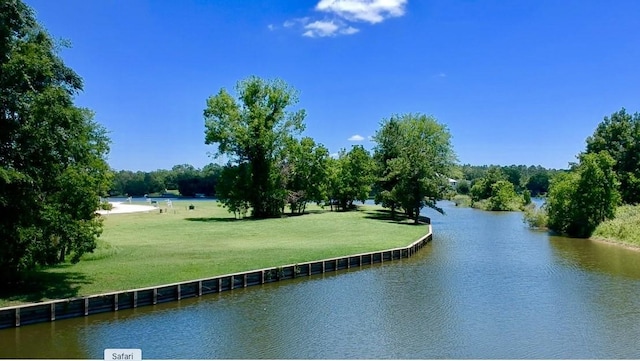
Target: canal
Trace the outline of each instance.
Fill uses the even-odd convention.
[[[640,358],[640,252],[604,243],[556,237],[527,229],[518,212],[496,213],[456,207],[444,201],[445,216],[427,212],[432,219],[434,240],[413,258],[330,274],[253,287],[174,303],[9,329],[0,330],[0,358],[83,358],[102,359],[104,348],[141,348],[144,359],[183,358],[289,359],[302,358],[432,359],[437,358]]]

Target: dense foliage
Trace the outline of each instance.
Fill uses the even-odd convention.
[[[559,233],[577,237],[589,237],[600,223],[613,217],[620,198],[617,188],[617,180],[614,170],[615,160],[606,152],[583,154],[580,158],[580,163],[570,172],[557,175],[552,181],[547,204],[549,228]]]
[[[303,213],[308,202],[322,203],[327,197],[328,187],[328,179],[329,152],[326,147],[320,144],[316,144],[312,138],[304,137],[300,141],[292,139],[287,146],[287,153],[285,160],[284,172],[286,181],[287,197],[286,201],[292,212]]]
[[[140,196],[156,194],[162,194],[170,190],[178,190],[181,196],[192,197],[198,195],[215,196],[218,181],[222,172],[222,166],[215,164],[210,164],[206,166],[201,170],[187,164],[173,166],[171,170],[162,169],[149,172],[122,170],[114,173],[113,181],[109,190],[109,195],[114,196]]]
[[[370,154],[361,145],[353,146],[348,153],[344,149],[340,151],[337,159],[333,159],[329,161],[328,175],[329,187],[329,201],[332,206],[335,205],[340,209],[346,210],[352,208],[353,202],[357,200],[363,202],[368,198],[372,188],[373,180],[373,164]]]
[[[601,121],[592,136],[587,138],[586,152],[579,156],[580,163],[574,166],[570,173],[560,175],[552,179],[548,202],[548,216],[549,228],[561,234],[578,237],[589,237],[600,223],[614,218],[616,206],[620,204],[637,204],[640,200],[640,114],[628,115],[624,108]]]
[[[381,127],[374,137],[377,144],[374,155],[379,177],[377,184],[378,192],[376,201],[391,209],[402,208],[406,214],[417,222],[421,208],[426,206],[442,212],[436,205],[437,200],[442,199],[449,186],[448,179],[453,169],[455,158],[450,141],[450,134],[445,126],[437,122],[434,118],[421,114],[406,114],[398,116],[394,116],[382,122]]]
[[[620,182],[619,189],[622,197],[622,201],[626,204],[636,204],[640,203],[640,113],[635,113],[632,117],[624,108],[619,111],[614,113],[609,117],[605,117],[603,121],[599,124],[594,134],[587,139],[586,153],[597,153],[605,151],[615,160],[613,168]]]
[[[205,144],[217,144],[217,155],[226,155],[231,159],[227,167],[248,167],[246,171],[223,172],[223,176],[247,177],[238,181],[249,186],[244,193],[235,192],[234,196],[250,205],[253,216],[260,218],[277,216],[282,213],[287,198],[285,172],[285,148],[290,139],[303,130],[304,109],[293,112],[286,110],[297,102],[296,92],[281,80],[266,81],[256,77],[251,77],[238,83],[236,89],[237,99],[233,98],[226,90],[222,89],[216,95],[209,98],[204,112],[206,132]],[[220,194],[220,200],[231,199],[231,194]]]
[[[512,165],[508,166],[498,166],[492,165],[474,166],[466,164],[459,167],[463,179],[470,181],[474,186],[478,180],[485,178],[491,178],[493,182],[497,181],[495,174],[488,174],[497,170],[501,171],[500,179],[507,180],[513,184],[514,188],[518,193],[528,189],[533,197],[544,195],[548,192],[549,186],[549,179],[559,171],[554,169],[549,169],[539,166]],[[489,192],[487,190],[484,199]]]
[[[531,202],[530,191],[521,187],[521,177],[516,167],[504,167],[490,166],[481,178],[475,179],[470,191],[472,206],[483,209],[493,211],[514,211],[522,209],[524,205]],[[517,186],[513,183],[517,178]],[[505,173],[504,169],[511,170]],[[515,190],[519,189],[520,194]]]
[[[74,97],[82,88],[81,78],[63,63],[57,52],[58,46],[44,29],[37,24],[31,9],[18,0],[0,0],[0,215],[0,282],[13,282],[26,270],[42,265],[52,265],[69,259],[74,263],[86,252],[92,251],[96,246],[96,238],[101,232],[101,221],[96,215],[100,196],[105,195],[109,184],[110,171],[105,160],[109,142],[104,129],[94,121],[92,111],[74,106]]]

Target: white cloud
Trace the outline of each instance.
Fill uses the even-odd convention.
[[[288,28],[295,26],[297,24],[305,25],[306,24],[310,21],[310,18],[308,17],[304,17],[300,18],[293,18],[295,19],[288,20],[283,23],[283,27]]]
[[[303,26],[307,31],[303,33],[303,36],[312,37],[321,37],[334,36],[340,27],[332,21],[316,21]]]
[[[373,136],[369,136],[367,137],[368,141],[373,142],[374,141],[374,137]]]
[[[351,35],[356,33],[360,30],[351,26],[349,26],[349,27],[341,29],[340,32],[340,34],[347,35]]]
[[[338,159],[339,157],[339,153],[332,153],[331,152],[330,157],[334,159]]]
[[[347,139],[349,140],[347,141],[356,142],[360,142],[364,140],[365,138],[363,136],[356,134]]]
[[[320,0],[314,9],[334,14],[350,21],[361,21],[368,22],[373,24],[381,22],[390,17],[398,17],[404,15],[405,11],[405,7],[407,0]]]
[[[285,21],[282,25],[285,28],[292,28],[301,30],[303,36],[312,38],[321,37],[334,37],[340,35],[352,35],[358,33],[360,29],[351,25],[355,22],[364,22],[372,24],[376,24],[392,17],[399,17],[405,15],[405,8],[408,0],[319,0],[315,7],[315,10],[327,14],[323,19],[317,19],[317,17],[306,17],[296,18]]]
[[[266,27],[271,31],[273,31],[275,28],[276,27],[272,24],[270,24]]]
[[[445,78],[447,75],[444,73],[439,73],[434,76],[441,78]]]

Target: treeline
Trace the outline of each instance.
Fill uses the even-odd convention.
[[[459,167],[460,178],[457,182],[456,191],[459,196],[453,198],[457,204],[468,204],[474,207],[494,211],[504,211],[521,210],[531,202],[531,197],[542,196],[546,195],[549,190],[550,180],[559,170],[549,169],[539,166],[512,165],[508,166],[474,166],[466,164]]]
[[[466,183],[472,186],[479,180],[485,178],[490,178],[498,180],[505,180],[509,181],[517,192],[528,190],[533,197],[546,195],[549,189],[550,179],[561,170],[549,169],[539,166],[513,165],[507,166],[487,165],[477,166],[466,164],[459,167],[462,175],[462,183]],[[457,187],[460,188],[460,182]]]
[[[585,151],[578,156],[579,162],[572,164],[569,172],[559,174],[552,179],[545,212],[547,216],[548,228],[560,234],[577,237],[589,237],[601,222],[614,218],[616,207],[622,204],[636,205],[640,203],[640,113],[628,114],[624,108],[603,120],[598,126],[593,135],[587,138]]]
[[[177,190],[181,196],[193,197],[201,194],[207,196],[215,196],[217,186],[222,170],[222,166],[211,163],[201,169],[198,169],[188,164],[176,165],[170,170],[161,169],[149,172],[122,170],[113,172],[114,175],[111,186],[108,192],[110,196],[141,196],[155,194],[164,194],[170,191]]]
[[[361,146],[341,150],[336,158],[330,156],[327,148],[308,137],[298,137],[304,128],[305,110],[287,111],[297,100],[297,92],[282,81],[266,81],[255,77],[238,82],[236,99],[223,89],[208,99],[205,111],[206,143],[217,145],[217,155],[223,155],[232,160],[223,167],[216,190],[216,196],[230,212],[241,217],[248,213],[257,218],[276,217],[285,212],[287,205],[292,212],[302,213],[310,201],[337,209],[350,209],[355,201],[365,201],[375,188],[377,196],[376,201],[393,210],[403,211],[417,222],[420,208],[427,206],[435,207],[436,200],[442,198],[446,190],[455,159],[447,129],[433,118],[420,114],[406,114],[384,119],[374,138],[377,145],[372,154]]]

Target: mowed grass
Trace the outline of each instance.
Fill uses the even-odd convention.
[[[172,209],[160,214],[158,210],[147,213],[113,214],[105,216],[104,231],[98,242],[98,247],[93,253],[85,255],[79,264],[67,264],[32,273],[28,283],[19,290],[0,292],[0,306],[51,299],[72,297],[151,286],[244,271],[406,246],[426,233],[427,229],[424,225],[415,226],[406,221],[390,220],[387,212],[376,206],[360,207],[358,211],[344,212],[333,212],[310,206],[309,214],[262,220],[247,219],[237,220],[215,201],[194,202],[195,210],[187,210],[189,201],[175,201]]]

